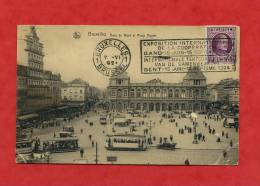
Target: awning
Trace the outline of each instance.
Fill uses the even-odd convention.
[[[18,117],[19,120],[26,120],[38,117],[39,115],[35,113],[30,114],[24,115]]]

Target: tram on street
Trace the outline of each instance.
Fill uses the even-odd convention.
[[[49,140],[46,142],[50,145],[46,148],[52,153],[69,152],[79,151],[78,150],[80,149],[78,143],[78,138],[76,137],[62,137],[64,138],[58,137],[58,138],[54,138],[50,140]]]
[[[71,137],[76,137],[74,134],[73,136],[73,132],[60,131],[56,133],[59,135],[56,135],[60,138]]]
[[[125,127],[129,125],[129,120],[128,119],[123,117],[118,117],[120,118],[114,118],[114,123],[113,121],[114,126],[123,127]]]
[[[44,163],[48,162],[49,157],[49,153],[35,153],[33,150],[33,140],[30,138],[17,138],[16,145],[16,162],[19,163]]]
[[[16,154],[23,154],[32,153],[33,149],[33,143],[32,139],[25,138],[23,139],[17,139],[16,144]]]
[[[74,127],[70,125],[66,126],[64,126],[63,129],[63,131],[67,132],[71,132],[74,133]]]
[[[100,118],[100,124],[104,125],[107,124],[107,115],[101,115]]]
[[[124,151],[145,151],[147,148],[147,141],[146,136],[133,134],[117,134],[113,135],[107,135],[106,138],[106,143],[105,147],[107,150]]]

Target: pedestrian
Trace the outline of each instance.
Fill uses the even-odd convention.
[[[160,145],[162,142],[162,137],[160,137]]]
[[[216,142],[220,143],[218,142],[221,142],[221,140],[219,136],[216,141]]]
[[[205,141],[205,136],[203,134],[202,139],[202,141],[206,142]]]
[[[215,129],[213,129],[212,132],[213,136],[215,133]]]
[[[173,135],[170,135],[170,140],[172,143],[173,137]]]
[[[80,148],[80,155],[82,159],[84,154],[84,149],[82,148]]]
[[[95,146],[94,141],[92,141],[92,148]]]
[[[186,165],[190,165],[189,159],[187,158],[184,163]]]
[[[178,122],[176,122],[176,127],[178,127]]]
[[[89,140],[91,140],[92,136],[93,135],[89,134]]]
[[[228,131],[226,134],[226,138],[229,138]]]
[[[226,150],[224,150],[223,153],[223,157],[226,158],[227,154]]]
[[[222,137],[225,135],[223,130],[222,133]]]
[[[80,131],[81,133],[82,134],[83,134],[83,130],[82,127]]]

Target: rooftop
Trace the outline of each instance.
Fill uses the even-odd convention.
[[[190,68],[186,74],[183,79],[186,80],[192,80],[190,79],[195,80],[193,79],[198,80],[203,80],[205,79],[206,81],[206,77],[198,67],[192,67],[194,68]]]

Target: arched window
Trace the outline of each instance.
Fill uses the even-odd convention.
[[[155,97],[160,97],[160,89],[156,89],[155,95],[156,93]]]
[[[142,92],[142,97],[147,97],[147,90],[145,88]]]
[[[199,97],[200,93],[199,89],[196,89],[194,93],[194,96],[195,98]]]
[[[143,110],[147,110],[147,103],[143,103]]]
[[[186,90],[184,89],[182,89],[181,94],[181,98],[185,98],[186,96]]]
[[[189,97],[192,97],[192,89],[189,89],[188,92]]]
[[[137,91],[137,98],[140,98],[141,96],[141,90],[139,88]]]
[[[170,98],[174,97],[173,96],[173,90],[171,89],[169,89],[168,96]]]
[[[136,109],[139,110],[141,110],[141,104],[139,103],[137,103]]]
[[[130,91],[130,97],[135,97],[135,91],[136,90],[132,89]]]
[[[181,110],[185,110],[186,108],[184,103],[182,103],[181,108]]]
[[[179,90],[177,90],[179,89],[175,90],[175,97],[178,98],[179,98]]]
[[[179,104],[177,102],[175,105],[175,109],[178,110],[179,108]]]
[[[134,109],[134,103],[131,103],[130,106],[131,109]]]
[[[166,98],[167,96],[167,90],[165,89],[163,89],[162,93],[162,97]]]
[[[148,97],[154,97],[154,91],[155,90],[151,89],[149,94],[151,95]]]

